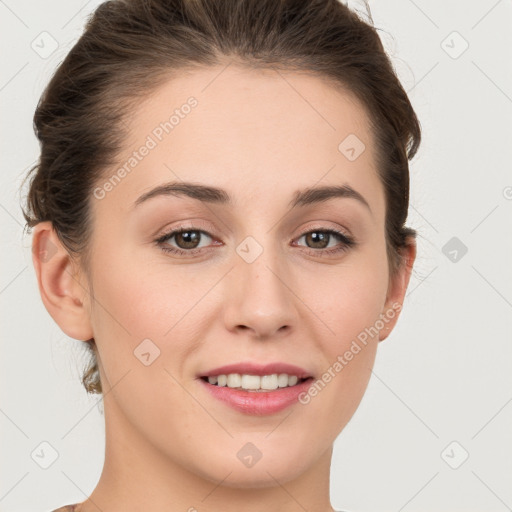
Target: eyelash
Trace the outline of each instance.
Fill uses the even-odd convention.
[[[298,238],[299,239],[306,235],[313,233],[325,233],[336,236],[342,243],[337,248],[325,249],[319,249],[305,248],[307,252],[315,256],[340,254],[348,250],[357,244],[354,239],[341,232],[334,229],[327,229],[315,228],[301,234]],[[186,232],[197,232],[202,233],[213,239],[213,236],[206,231],[195,227],[189,227],[185,228],[179,228],[164,234],[154,241],[163,252],[186,256],[193,256],[199,252],[203,251],[204,248],[185,250],[164,245],[164,243],[178,234]],[[211,250],[212,248],[206,249]]]

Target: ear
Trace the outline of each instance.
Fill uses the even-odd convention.
[[[408,241],[408,245],[400,249],[401,254],[403,259],[403,263],[395,275],[390,277],[387,294],[381,317],[384,323],[384,326],[379,335],[379,341],[385,340],[389,335],[395,326],[401,311],[407,289],[410,279],[417,251],[416,241],[412,236]]]
[[[90,305],[88,285],[78,266],[58,237],[50,221],[45,221],[38,224],[33,228],[32,249],[32,258],[37,278],[41,298],[48,312],[66,335],[78,340],[87,340],[93,337],[89,314],[90,310]]]

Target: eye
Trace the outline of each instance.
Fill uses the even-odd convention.
[[[164,252],[172,253],[182,255],[193,255],[201,251],[202,247],[199,247],[200,242],[204,235],[209,238],[213,238],[210,234],[203,230],[193,227],[189,228],[180,228],[165,234],[156,240],[156,241]],[[169,241],[174,238],[179,248],[169,246]]]
[[[309,253],[315,255],[320,255],[327,254],[327,255],[339,253],[347,250],[351,247],[355,246],[356,244],[355,240],[342,232],[332,229],[314,229],[303,234],[298,240],[305,238],[308,244],[312,244],[314,246],[307,248]],[[331,248],[332,249],[325,250],[333,239],[338,240],[338,244]]]
[[[213,240],[213,237],[207,231],[194,227],[182,227],[164,234],[155,241],[162,251],[182,256],[193,256],[205,250],[210,250],[214,247],[207,245],[201,247],[201,243],[205,237]],[[347,250],[356,245],[355,239],[339,231],[332,229],[321,229],[319,228],[303,233],[297,240],[305,239],[307,244],[313,246],[305,247],[305,251],[309,254],[317,256],[337,254]],[[173,240],[178,246],[177,248],[169,243]],[[338,240],[338,243],[332,246],[330,242]],[[223,244],[216,242],[216,246]]]

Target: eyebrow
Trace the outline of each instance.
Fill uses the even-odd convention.
[[[135,201],[134,206],[135,207],[157,196],[185,196],[203,202],[232,206],[233,200],[227,191],[221,188],[189,182],[170,182],[156,187],[143,194]],[[289,208],[302,207],[317,203],[324,202],[336,198],[351,198],[356,200],[362,204],[371,212],[370,205],[362,195],[348,184],[344,184],[339,186],[330,186],[312,187],[296,191],[293,196],[288,206]]]

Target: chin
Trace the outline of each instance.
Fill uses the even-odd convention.
[[[222,481],[222,486],[232,488],[254,488],[254,489],[271,487],[288,482],[297,478],[307,469],[308,462],[301,453],[297,453],[296,457],[284,456],[279,452],[274,452],[272,456],[265,458],[264,453],[260,459],[251,466],[245,466],[237,457],[223,460],[217,467],[214,472],[205,473],[202,466],[200,470],[202,477],[216,484]]]

